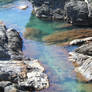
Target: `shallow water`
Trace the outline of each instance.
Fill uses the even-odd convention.
[[[50,86],[49,88],[42,91],[40,92],[92,92],[91,87],[92,89],[92,84],[80,82],[77,79],[76,74],[73,70],[74,68],[71,62],[68,61],[68,52],[73,50],[77,47],[69,47],[57,46],[56,44],[50,45],[48,45],[44,42],[42,40],[43,37],[54,33],[56,32],[69,31],[70,33],[70,30],[76,28],[70,26],[66,27],[66,24],[62,22],[63,23],[55,22],[48,22],[40,20],[39,19],[31,15],[32,9],[31,4],[26,1],[28,0],[16,0],[11,3],[3,3],[0,9],[0,20],[5,22],[5,23],[9,28],[11,27],[15,28],[20,32],[22,37],[24,40],[24,46],[23,50],[25,54],[26,55],[30,57],[39,59],[40,61],[44,66],[49,77],[50,82]],[[24,30],[25,32],[27,28],[32,28],[42,31],[38,33],[36,39],[41,39],[39,40],[35,40],[34,38],[29,40],[25,39],[23,36]],[[23,4],[25,3],[31,6],[28,9],[24,10],[20,10],[17,8],[15,8],[19,5]],[[42,37],[41,35],[42,32]]]

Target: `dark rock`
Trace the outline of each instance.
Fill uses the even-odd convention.
[[[7,31],[8,45],[8,52],[11,57],[11,59],[16,60],[22,60],[23,59],[23,55],[22,50],[23,43],[22,39],[19,34],[16,30],[11,28],[12,29],[8,29]]]
[[[63,13],[64,9],[64,5],[66,1],[70,1],[68,0],[60,0],[62,1],[58,0],[57,1],[55,0],[51,1],[53,0],[31,0],[32,2],[33,7],[33,11],[36,16],[40,18],[44,18],[50,20],[62,20],[64,16],[64,11]]]
[[[65,17],[67,21],[68,22],[74,24],[81,25],[79,24],[83,25],[87,25],[88,23],[88,12],[89,14],[87,3],[84,1],[79,0],[81,1],[77,0],[79,1],[74,0],[76,1],[71,1],[65,4]]]
[[[22,51],[22,48],[23,44],[22,39],[19,34],[16,30],[11,28],[12,29],[8,29],[7,31],[8,43],[8,48],[14,51],[18,51],[18,50]]]
[[[10,56],[7,51],[7,44],[8,42],[6,32],[7,29],[5,25],[4,24],[0,24],[0,59],[10,59]]]
[[[32,2],[33,8],[33,12],[37,17],[42,18],[49,20],[64,20],[68,22],[69,23],[74,24],[72,25],[77,25],[81,26],[82,24],[82,26],[87,25],[87,26],[90,25],[88,26],[92,25],[92,1],[90,0],[52,0],[54,1],[50,0],[28,0]]]

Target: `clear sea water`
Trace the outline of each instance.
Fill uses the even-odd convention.
[[[74,70],[74,68],[73,64],[69,61],[68,60],[68,52],[73,50],[77,47],[69,47],[59,46],[55,44],[51,45],[49,45],[44,42],[40,40],[30,39],[28,40],[25,38],[23,36],[24,31],[26,31],[26,28],[34,28],[38,30],[41,30],[42,33],[45,33],[45,35],[48,35],[58,31],[59,32],[72,30],[71,29],[75,27],[66,28],[68,27],[61,27],[65,25],[65,23],[61,22],[50,22],[41,20],[32,15],[32,7],[31,3],[30,3],[26,0],[0,0],[0,21],[4,21],[8,28],[12,28],[10,27],[16,28],[21,35],[23,39],[24,43],[24,49],[23,47],[24,54],[32,58],[39,59],[41,63],[42,63],[45,68],[47,74],[48,74],[50,82],[50,87],[47,89],[40,91],[41,92],[92,92],[92,84],[90,83],[84,83],[77,80],[76,73],[72,70]],[[25,10],[19,10],[17,7],[24,4],[26,4],[30,7]],[[39,36],[35,37],[38,39],[41,39],[41,35],[39,31]]]

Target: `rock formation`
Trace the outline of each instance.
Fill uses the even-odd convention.
[[[32,2],[33,8],[33,12],[37,17],[42,18],[48,20],[65,20],[65,21],[74,25],[80,25],[78,26],[83,25],[92,25],[92,1],[90,0],[52,0],[54,1],[50,0],[29,0]]]
[[[44,72],[44,68],[43,67],[39,62],[40,61],[36,60],[25,57],[22,51],[23,43],[22,39],[18,32],[14,29],[7,29],[5,25],[4,24],[0,24],[0,92],[30,92],[34,90],[41,90],[45,88],[49,87],[48,77],[47,76]]]
[[[77,64],[77,67],[75,67],[75,71],[79,73],[84,77],[85,81],[89,82],[90,81],[92,80],[92,40],[90,40],[92,38],[88,39],[90,38],[86,38],[83,40],[82,38],[82,41],[88,41],[86,44],[82,44],[84,45],[80,44],[82,45],[74,51],[75,52],[70,52],[69,55],[70,53],[69,60],[71,61],[75,64]],[[89,43],[89,40],[91,41]],[[78,41],[77,45],[79,43]],[[75,45],[75,42],[74,43]]]
[[[68,0],[52,0],[54,1],[50,0],[29,0],[32,1],[33,9],[34,14],[38,17],[41,18],[43,18],[47,20],[63,20],[64,18],[64,6],[66,1],[70,1]]]

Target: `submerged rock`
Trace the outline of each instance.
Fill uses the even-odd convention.
[[[91,41],[92,37],[91,38],[92,34],[92,29],[84,29],[86,30],[82,29],[75,29],[71,30],[62,32],[58,31],[60,32],[54,32],[54,33],[50,35],[44,36],[42,40],[50,44],[55,44],[60,45],[58,44],[62,45],[64,44],[66,45],[74,45],[78,44],[78,45],[88,41]],[[85,39],[82,40],[82,38],[84,38],[85,36]],[[65,43],[67,42],[71,42],[66,44]],[[89,38],[86,38],[87,36]],[[77,40],[74,40],[75,39]],[[71,41],[72,40],[74,41]]]

